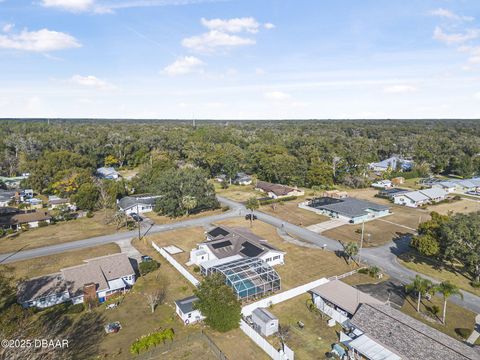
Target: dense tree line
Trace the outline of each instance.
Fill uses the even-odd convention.
[[[177,164],[192,164],[205,170],[210,177],[222,172],[230,176],[241,170],[255,174],[263,180],[301,186],[327,186],[334,183],[341,183],[355,187],[364,185],[364,175],[369,162],[380,160],[394,154],[415,159],[418,168],[414,170],[421,174],[430,170],[435,173],[452,174],[467,177],[480,172],[480,127],[477,120],[367,121],[241,121],[235,122],[205,121],[194,127],[186,121],[149,121],[53,120],[48,123],[44,120],[28,121],[2,120],[0,126],[0,175],[16,175],[26,171],[32,173],[31,184],[35,189],[48,192],[55,191],[55,187],[69,187],[69,183],[87,177],[96,167],[107,165],[130,168],[150,165],[159,159]]]

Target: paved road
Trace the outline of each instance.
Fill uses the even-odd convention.
[[[379,247],[362,249],[360,256],[362,261],[379,267],[392,277],[404,283],[408,283],[417,273],[402,266],[397,260],[397,255],[408,250],[408,237],[403,240],[392,242]],[[119,233],[71,242],[39,248],[21,251],[16,253],[0,254],[0,263],[10,263],[16,261],[60,253],[67,251],[91,247],[103,244],[136,237],[138,231]],[[343,247],[338,241],[287,222],[265,213],[256,210],[257,219],[281,229],[301,240],[332,251],[342,251]],[[177,229],[196,226],[204,226],[217,221],[244,215],[249,212],[242,204],[219,196],[219,201],[224,205],[229,206],[231,210],[221,214],[197,218],[164,225],[154,225],[148,233],[157,233]],[[463,291],[464,299],[452,297],[450,301],[480,314],[480,297]]]

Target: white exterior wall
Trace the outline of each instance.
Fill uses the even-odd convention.
[[[78,304],[83,303],[84,298],[83,295],[78,296],[73,298],[71,298],[73,304]]]
[[[273,251],[269,251],[260,257],[260,259],[264,260],[267,264],[271,266],[282,265],[284,264],[284,254],[282,253],[277,252]],[[271,259],[269,260],[267,262],[267,259]],[[277,257],[277,259],[273,258]]]
[[[194,310],[191,312],[187,313],[183,313],[177,305],[176,306],[176,312],[177,314],[181,319],[184,324],[185,325],[189,325],[195,323],[204,319],[205,318],[201,313],[199,310]]]
[[[130,274],[130,275],[123,277],[122,278],[122,279],[127,285],[132,286],[135,284],[136,280],[135,274]]]
[[[132,214],[133,213],[137,213],[142,214],[140,213],[145,213],[153,211],[154,206],[153,205],[141,204],[143,205],[138,205],[138,210],[136,205],[127,209],[125,209],[124,213],[128,215]]]
[[[318,309],[331,318],[335,320],[338,324],[342,325],[344,322],[348,320],[348,317],[336,310],[332,307],[326,304],[322,298],[318,295],[316,294],[312,294],[313,296],[313,301]]]
[[[415,202],[411,199],[403,195],[399,195],[394,197],[394,204],[403,205],[409,207],[414,207],[414,208],[419,206],[423,204]]]
[[[199,281],[191,274],[179,263],[170,255],[169,255],[167,251],[152,242],[152,247],[156,250],[173,266],[190,282],[195,286],[197,287],[199,285],[200,281]]]

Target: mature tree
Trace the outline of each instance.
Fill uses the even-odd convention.
[[[164,302],[166,297],[166,291],[165,287],[160,289],[152,289],[145,293],[144,292],[145,299],[146,297],[147,302],[151,309],[151,311],[153,314],[156,308],[156,307]]]
[[[115,156],[111,155],[107,155],[104,160],[104,164],[106,167],[110,167],[115,166],[119,164],[119,161]]]
[[[278,329],[278,333],[277,331],[276,335],[280,341],[282,346],[282,350],[285,350],[285,345],[288,340],[290,337],[290,326],[286,325],[287,326],[283,325],[283,326],[279,324]]]
[[[173,169],[165,171],[150,187],[151,192],[160,195],[156,203],[155,211],[164,215],[174,217],[184,215],[187,211],[213,209],[219,206],[215,196],[215,191],[213,185],[208,183],[205,172],[199,169],[187,168],[181,169]],[[184,200],[187,196],[196,200],[195,208],[191,208],[192,202],[185,203]]]
[[[347,257],[347,260],[349,264],[359,252],[359,248],[357,243],[353,242],[349,242],[343,245],[345,250],[344,251]]]
[[[248,199],[245,205],[246,208],[251,211],[250,218],[250,224],[251,228],[253,224],[253,215],[254,211],[258,209],[260,205],[258,199],[254,196]]]
[[[182,197],[182,205],[185,210],[186,217],[187,216],[189,215],[189,211],[194,210],[197,205],[197,200],[195,197],[188,195],[186,195]]]
[[[92,211],[97,207],[99,196],[99,190],[95,184],[91,183],[86,183],[81,185],[76,194],[72,198],[72,199],[80,209],[84,210],[88,210]]]
[[[439,284],[435,287],[435,290],[441,294],[443,296],[444,300],[443,312],[442,319],[442,323],[444,323],[445,325],[446,318],[447,302],[450,296],[456,295],[460,296],[463,300],[463,294],[457,286],[453,284],[448,281],[444,281]]]
[[[312,163],[306,174],[306,179],[307,185],[311,187],[314,186],[319,186],[324,189],[329,189],[333,187],[333,171],[329,163],[324,162],[320,162],[316,161],[316,162]]]
[[[409,292],[415,292],[417,295],[417,312],[420,312],[420,308],[421,298],[427,294],[427,293],[431,293],[433,289],[433,283],[429,280],[424,278],[419,275],[416,275],[415,279],[409,284],[405,286],[406,290]]]
[[[205,317],[205,323],[215,330],[222,332],[228,331],[238,327],[241,319],[241,305],[233,291],[230,287],[225,284],[225,278],[220,272],[212,275],[205,277],[194,293],[200,299],[194,305]]]
[[[411,242],[411,246],[418,250],[422,254],[428,256],[433,256],[438,254],[440,250],[439,242],[435,237],[430,234],[426,234],[422,235],[413,236]]]

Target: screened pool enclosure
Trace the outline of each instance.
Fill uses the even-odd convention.
[[[279,275],[272,267],[262,260],[257,258],[245,258],[214,266],[206,270],[206,276],[218,272],[225,276],[227,285],[231,287],[237,295],[238,300],[246,300],[261,297],[279,290],[281,286],[281,280]]]

